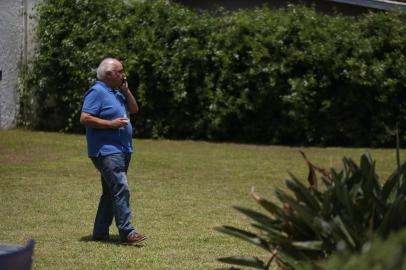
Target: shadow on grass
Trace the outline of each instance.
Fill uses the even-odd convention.
[[[95,242],[100,243],[117,245],[124,246],[128,246],[140,248],[144,246],[144,242],[140,243],[130,243],[122,242],[119,237],[118,235],[111,235],[108,240],[99,240],[97,241],[92,239],[92,235],[86,235],[88,236],[84,236],[79,239],[80,242]]]

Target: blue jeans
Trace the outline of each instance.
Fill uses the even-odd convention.
[[[131,223],[131,210],[129,204],[130,196],[127,179],[127,172],[131,158],[131,154],[123,153],[111,154],[113,155],[95,157],[91,157],[92,162],[101,174],[102,194],[100,198],[99,204],[95,220],[93,232],[93,237],[104,237],[109,235],[109,227],[112,223],[113,217],[117,226],[121,240],[125,241],[129,233],[134,230],[134,228]]]

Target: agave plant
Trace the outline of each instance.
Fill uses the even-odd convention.
[[[309,167],[308,186],[291,174],[286,183],[289,192],[285,192],[279,189],[274,190],[280,203],[275,203],[259,196],[252,190],[252,197],[266,210],[266,214],[240,207],[235,207],[237,210],[255,221],[252,225],[256,229],[256,233],[243,230],[230,226],[223,226],[215,229],[221,232],[240,238],[256,245],[270,252],[270,258],[265,262],[256,257],[226,257],[217,259],[226,263],[252,267],[260,269],[268,269],[274,260],[285,269],[299,269],[302,262],[315,260],[327,257],[333,252],[339,250],[358,251],[377,234],[384,238],[391,232],[406,226],[406,163],[398,167],[382,185],[375,171],[375,163],[369,154],[362,155],[358,166],[352,159],[344,158],[341,172],[333,169],[327,170],[316,166],[308,160],[303,152],[301,152]],[[322,184],[318,183],[317,175],[321,176]]]

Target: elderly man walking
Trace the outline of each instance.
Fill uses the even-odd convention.
[[[97,81],[85,94],[80,118],[80,122],[86,126],[86,134],[88,155],[101,175],[102,194],[100,199],[93,230],[93,241],[107,241],[109,237],[109,229],[114,217],[121,241],[128,243],[135,243],[145,240],[146,237],[137,232],[131,223],[131,211],[129,203],[130,195],[127,179],[127,173],[133,150],[132,141],[132,127],[128,115],[138,111],[138,106],[136,100],[130,90],[127,82],[121,62],[113,58],[107,58],[102,61],[97,70]]]

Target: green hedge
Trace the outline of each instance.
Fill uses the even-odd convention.
[[[37,8],[38,24],[37,33],[38,47],[30,67],[22,73],[20,86],[22,90],[20,124],[31,128],[83,132],[78,120],[83,93],[95,77],[94,69],[103,57],[116,57],[123,60],[132,87],[141,107],[140,113],[134,119],[136,136],[220,140],[261,143],[326,145],[383,146],[391,144],[396,121],[405,132],[406,69],[406,17],[398,14],[372,13],[361,17],[327,16],[305,7],[291,6],[285,10],[272,10],[266,7],[248,11],[227,12],[222,10],[211,12],[193,10],[164,1],[86,0],[47,0]]]

